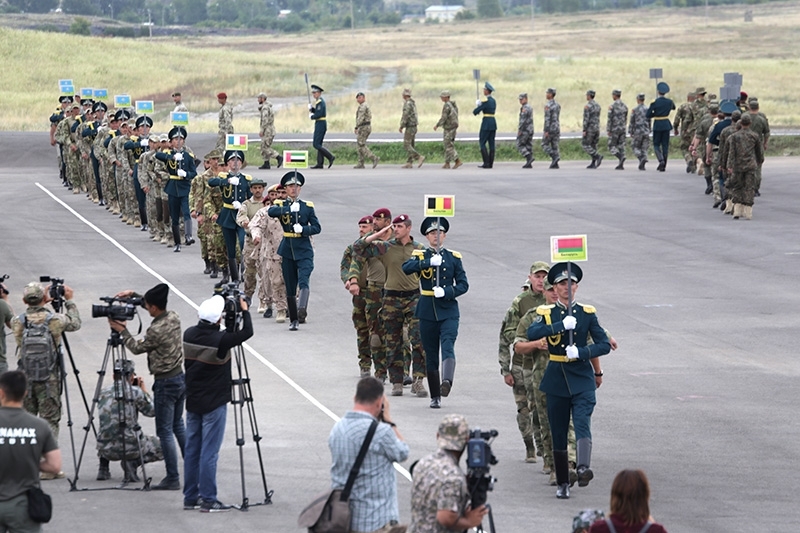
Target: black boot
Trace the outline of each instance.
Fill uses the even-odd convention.
[[[207,275],[211,273],[212,269],[211,263],[208,258],[204,258],[205,266],[203,273]]]
[[[495,149],[490,149],[488,155],[488,162],[489,164],[488,168],[493,168],[493,165],[495,157]]]
[[[111,477],[110,473],[109,464],[109,460],[101,457],[99,459],[99,466],[98,473],[96,479],[99,480],[107,480]]]
[[[488,165],[488,153],[486,149],[482,147],[481,146],[480,152],[481,150],[482,160],[483,161],[482,165],[478,166],[478,168],[489,168]]]
[[[266,159],[260,167],[257,168],[262,169],[269,169],[271,168],[270,163],[268,159]]]
[[[596,159],[595,168],[599,168],[604,157],[600,154],[599,153],[596,155]]]
[[[175,245],[173,251],[176,252],[180,252],[181,250],[180,237],[180,233],[179,226],[177,225],[173,225],[172,228],[172,232]]]
[[[645,166],[647,162],[647,160],[643,158],[641,158],[639,164],[638,168],[640,171],[644,171],[646,170]]]
[[[442,374],[441,395],[445,397],[449,396],[454,379],[454,373],[456,364],[456,360],[453,358],[447,358],[442,360]]]
[[[554,156],[553,158],[552,156],[552,161],[549,167],[551,169],[560,169],[559,165],[560,157],[556,156]]]
[[[276,160],[277,168],[281,168],[282,166],[282,160],[281,156],[276,156]]]
[[[328,160],[328,163],[327,168],[331,167],[335,159],[335,156],[326,148],[322,147],[321,149],[323,157]]]
[[[592,156],[592,158],[591,163],[585,168],[589,169],[593,169],[597,168],[597,158],[596,156]]]
[[[615,170],[624,170],[624,168],[623,164],[626,159],[623,154],[618,154],[617,156],[619,160],[618,164],[615,168]]]
[[[301,288],[299,292],[298,303],[297,305],[298,309],[297,314],[299,323],[305,323],[307,315],[307,310],[309,297],[310,293],[310,289],[306,288]]]
[[[558,499],[569,499],[569,471],[568,452],[565,450],[554,450],[553,455],[554,465],[556,473],[557,487],[557,491],[556,495]]]
[[[427,379],[429,386],[431,399],[430,408],[437,409],[441,408],[441,397],[442,393],[440,389],[439,376],[439,371],[427,372]]]
[[[239,282],[239,267],[237,262],[235,258],[233,258],[228,260],[229,266],[229,270],[231,282]]]
[[[230,274],[229,271],[228,264],[224,263],[221,270],[222,274],[221,284],[222,283],[228,283]]]
[[[210,275],[209,277],[213,279],[217,279],[219,275],[219,268],[216,262],[212,260],[211,265]]]
[[[577,441],[577,469],[578,483],[579,487],[586,487],[593,478],[593,473],[590,467],[592,446],[592,441],[588,438],[582,438]]]
[[[287,296],[287,308],[289,316],[290,326],[290,331],[296,331],[298,328],[298,315],[297,302],[295,296]]]
[[[532,163],[534,160],[533,154],[529,154],[526,158],[526,162],[524,166],[521,168],[532,168]]]
[[[317,162],[315,166],[309,168],[316,169],[320,169],[324,168],[323,164],[324,160],[324,157],[322,153],[321,149],[317,151]]]

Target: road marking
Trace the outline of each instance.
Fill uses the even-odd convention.
[[[168,280],[151,268],[130,251],[108,234],[84,217],[38,182],[34,184],[78,219],[104,238],[144,270],[161,282],[167,284],[171,290],[190,306],[197,310],[200,307]],[[245,349],[308,401],[337,423],[341,418],[323,404],[262,355],[246,343],[242,344]],[[411,476],[407,469],[394,462],[394,468],[410,482]]]
[[[644,304],[643,307],[648,308],[661,308],[663,307],[670,308],[674,306],[671,304]]]

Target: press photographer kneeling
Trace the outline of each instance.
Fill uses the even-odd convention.
[[[217,499],[216,468],[219,452],[224,435],[228,403],[232,401],[231,360],[231,350],[254,335],[247,301],[236,292],[224,296],[216,295],[201,304],[198,313],[199,321],[197,325],[187,329],[183,337],[186,373],[186,405],[187,417],[186,447],[184,461],[184,510],[198,509],[202,512],[222,512],[231,509]],[[241,330],[237,331],[235,325],[241,316]],[[219,330],[224,316],[226,329]]]

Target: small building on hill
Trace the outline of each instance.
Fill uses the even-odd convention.
[[[456,14],[464,10],[464,5],[432,5],[425,10],[426,19],[435,19],[441,22],[449,22],[455,19]]]

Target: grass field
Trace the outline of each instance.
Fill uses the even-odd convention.
[[[497,120],[500,131],[516,131],[519,92],[528,92],[534,109],[536,131],[540,130],[545,88],[556,87],[562,108],[562,130],[579,130],[585,90],[596,89],[601,106],[609,105],[611,89],[619,88],[630,108],[636,92],[645,92],[650,101],[655,83],[648,78],[649,68],[662,68],[676,102],[684,101],[686,92],[699,85],[718,93],[725,71],[744,74],[744,90],[758,98],[773,127],[800,125],[800,114],[794,92],[800,84],[800,64],[794,44],[800,33],[800,2],[747,5],[754,12],[754,22],[744,23],[744,5],[710,8],[707,20],[704,9],[645,9],[636,11],[537,16],[533,26],[529,18],[432,25],[413,24],[372,30],[329,32],[321,34],[156,39],[152,41],[81,37],[58,34],[0,29],[0,55],[8,75],[0,77],[0,100],[12,104],[0,107],[0,128],[7,130],[44,130],[56,103],[58,78],[74,78],[77,87],[105,87],[112,94],[129,93],[133,98],[156,101],[156,131],[166,130],[172,90],[181,90],[191,111],[190,131],[216,132],[216,92],[225,90],[236,107],[235,128],[242,133],[258,131],[255,95],[264,89],[280,107],[276,124],[279,132],[310,132],[313,127],[306,114],[303,71],[326,89],[330,131],[352,132],[356,107],[354,93],[364,89],[373,111],[373,132],[396,131],[402,105],[401,88],[412,87],[420,116],[420,131],[431,131],[441,111],[440,90],[449,88],[461,111],[461,131],[477,131],[480,119],[471,117],[476,92],[471,70],[476,68],[495,86],[498,103]]]

